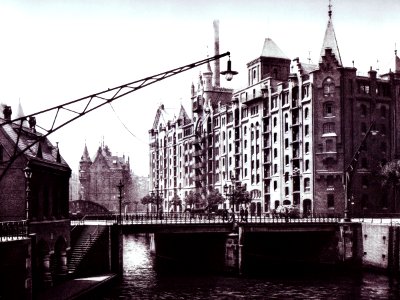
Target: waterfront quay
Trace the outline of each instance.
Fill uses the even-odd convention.
[[[45,287],[41,285],[35,286],[41,280],[40,271],[32,267],[31,262],[36,254],[31,251],[31,243],[35,235],[28,234],[26,223],[22,222],[1,223],[0,248],[3,254],[1,262],[2,292],[5,298],[11,295],[29,299],[72,299],[96,292],[123,273],[123,235],[143,233],[148,236],[150,243],[150,250],[157,259],[184,262],[195,255],[197,262],[213,263],[218,271],[239,275],[257,265],[272,265],[299,263],[311,266],[320,265],[334,265],[348,267],[353,269],[371,268],[399,276],[400,220],[385,218],[354,219],[350,222],[345,222],[340,218],[324,216],[301,218],[250,216],[247,220],[241,219],[239,215],[235,217],[235,222],[224,217],[206,214],[171,214],[143,213],[122,216],[110,215],[87,216],[83,219],[70,221],[72,246],[69,251],[68,262],[69,273],[63,277],[55,277],[52,286]],[[80,259],[76,260],[78,253]]]

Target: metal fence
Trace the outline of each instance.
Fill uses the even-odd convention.
[[[21,221],[14,221],[0,222],[0,242],[9,241],[18,239],[27,238],[28,234],[28,229],[27,222],[23,220]]]
[[[71,220],[73,225],[82,225],[91,223],[116,224],[128,225],[139,224],[193,224],[197,223],[200,224],[209,223],[220,224],[237,222],[238,223],[336,223],[341,221],[341,216],[325,215],[321,214],[304,217],[293,217],[282,215],[255,215],[245,216],[238,214],[232,214],[224,215],[209,213],[137,213],[135,214],[124,214],[121,216],[113,214],[97,215],[87,215],[78,220]]]

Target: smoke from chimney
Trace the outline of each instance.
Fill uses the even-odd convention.
[[[214,28],[214,55],[219,55],[219,22],[218,20],[214,20],[213,22]],[[220,85],[220,61],[218,58],[216,61],[215,59],[214,77],[214,85],[215,87],[219,87]]]

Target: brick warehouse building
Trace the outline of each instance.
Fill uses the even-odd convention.
[[[356,68],[343,66],[331,18],[332,13],[329,9],[329,16],[318,65],[301,63],[298,58],[290,60],[271,39],[265,39],[261,55],[247,64],[248,86],[235,92],[219,87],[219,66],[217,61],[213,73],[210,64],[200,76],[197,88],[192,85],[191,110],[190,118],[183,107],[175,115],[161,105],[157,111],[153,127],[149,132],[150,140],[150,189],[154,191],[156,184],[163,193],[165,210],[169,210],[172,197],[177,194],[183,201],[189,190],[202,191],[206,188],[215,187],[222,193],[222,187],[234,176],[245,185],[253,198],[250,208],[252,214],[267,213],[281,204],[292,204],[298,207],[302,213],[321,213],[344,214],[345,194],[344,188],[345,172],[360,144],[365,139],[366,146],[358,158],[358,162],[351,186],[354,198],[350,207],[353,214],[364,214],[380,212],[395,212],[395,205],[387,193],[382,188],[376,174],[384,163],[400,156],[398,124],[400,120],[400,61],[396,52],[394,56],[394,70],[379,76],[372,68],[366,76],[358,76]],[[370,126],[378,130],[377,136],[370,135]]]
[[[80,194],[80,200],[92,201],[104,207],[109,211],[115,213],[119,211],[119,193],[117,186],[121,180],[124,185],[123,192],[122,212],[126,212],[134,210],[128,205],[133,205],[131,201],[134,194],[134,186],[131,173],[129,159],[126,159],[125,156],[120,157],[112,154],[108,146],[103,144],[98,149],[93,160],[91,160],[86,144],[85,145],[79,168]]]
[[[37,280],[38,286],[51,286],[53,281],[67,274],[67,252],[70,246],[69,193],[69,181],[71,174],[71,170],[65,160],[61,157],[59,148],[52,145],[48,139],[43,139],[42,134],[36,131],[34,117],[27,121],[4,124],[3,123],[12,120],[12,110],[10,106],[3,105],[0,114],[0,139],[0,173],[5,172],[0,184],[0,222],[29,220],[29,233],[33,234],[32,245],[33,260],[31,268],[35,268],[37,277],[32,280]],[[11,158],[34,141],[38,141],[35,145],[17,157],[9,169],[5,171],[6,166]],[[27,190],[28,181],[25,177],[24,171],[27,166],[31,169],[32,175],[29,181],[29,198]],[[0,263],[6,264],[17,256],[6,257]],[[8,274],[12,277],[14,265],[7,269]],[[29,265],[28,260],[23,263]],[[30,287],[27,283],[25,288]],[[24,116],[20,114],[17,118]]]

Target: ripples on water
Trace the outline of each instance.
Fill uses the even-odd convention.
[[[314,274],[305,272],[288,273],[279,275],[247,276],[238,277],[232,276],[190,272],[156,271],[154,267],[155,263],[149,248],[149,242],[144,235],[130,235],[124,237],[124,274],[122,279],[106,293],[103,299],[191,299],[195,300],[200,299],[400,299],[398,281],[392,280],[384,275],[372,273],[353,274],[323,273]]]

